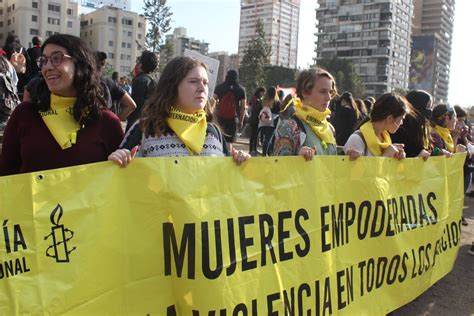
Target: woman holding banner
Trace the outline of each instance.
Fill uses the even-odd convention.
[[[123,167],[127,166],[135,155],[142,157],[191,156],[222,156],[231,155],[238,166],[251,156],[247,154],[232,148],[230,151],[218,127],[210,122],[212,118],[208,96],[208,78],[207,65],[193,58],[187,57],[176,57],[165,66],[153,95],[148,100],[139,122],[132,126],[122,143],[121,149],[117,150],[109,156],[109,160],[113,161]],[[134,145],[140,144],[139,149]]]
[[[374,105],[369,119],[361,125],[360,129],[353,133],[349,138],[344,147],[345,154],[349,156],[350,160],[354,160],[361,156],[374,156],[391,157],[401,159],[406,157],[403,144],[392,143],[390,135],[396,132],[402,124],[406,114],[409,112],[409,103],[404,97],[394,93],[386,93],[377,100]]]
[[[333,77],[328,71],[318,68],[302,71],[299,75],[296,81],[296,91],[297,97],[292,100],[280,113],[280,121],[275,132],[275,136],[274,155],[280,156],[295,155],[303,156],[307,161],[312,159],[314,155],[336,155],[336,143],[333,126],[329,123],[327,119],[331,112],[328,107],[331,100],[336,94],[336,85]]]
[[[36,93],[32,95],[32,102],[23,102],[13,111],[4,133],[0,175],[9,175],[71,166],[103,161],[118,147],[123,136],[123,132],[119,119],[111,112],[107,110],[93,56],[87,44],[77,37],[65,34],[55,34],[47,39],[42,46],[42,56],[37,60],[43,76]]]

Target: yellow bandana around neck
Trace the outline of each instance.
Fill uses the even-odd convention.
[[[295,114],[298,118],[306,123],[310,126],[312,130],[321,141],[323,148],[327,148],[327,144],[337,144],[335,139],[329,123],[327,119],[331,112],[328,108],[326,111],[322,112],[310,106],[304,105],[299,98],[294,98],[292,102],[293,102],[295,109]]]
[[[194,153],[200,154],[202,150],[205,140],[207,125],[206,114],[204,110],[198,112],[193,114],[189,114],[179,111],[176,107],[172,107],[169,116],[166,120],[169,127],[175,132],[178,137],[186,146],[191,155]]]
[[[75,97],[63,97],[51,94],[50,109],[43,112],[39,112],[40,115],[45,124],[56,141],[62,149],[66,149],[72,147],[72,145],[76,143],[77,136],[77,132],[80,128],[79,123],[74,119],[72,110],[76,99]]]
[[[438,133],[443,140],[447,149],[451,152],[453,153],[455,150],[454,142],[449,129],[447,128],[442,127],[438,125],[435,125],[434,130],[435,128],[436,133]]]
[[[382,156],[382,150],[388,148],[392,143],[390,135],[388,131],[383,131],[382,135],[383,141],[380,141],[375,132],[372,122],[368,121],[359,128],[364,138],[368,148],[372,155],[377,156]]]

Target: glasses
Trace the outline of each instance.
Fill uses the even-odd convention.
[[[48,61],[51,61],[51,64],[56,67],[62,64],[63,60],[66,58],[72,58],[72,57],[61,52],[53,52],[49,57],[43,56],[45,55],[41,56],[37,59],[37,64],[40,69],[47,65]]]

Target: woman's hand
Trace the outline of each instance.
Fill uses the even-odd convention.
[[[313,159],[313,157],[316,153],[316,148],[314,147],[312,148],[307,146],[302,146],[298,152],[298,155],[304,157],[306,161],[309,161]]]
[[[252,157],[247,153],[244,152],[240,150],[235,150],[237,149],[233,148],[231,150],[231,155],[233,159],[237,166],[239,166],[245,161],[247,160]]]
[[[348,158],[352,161],[353,161],[359,158],[362,154],[361,152],[355,149],[350,149],[345,152],[346,155],[350,157]]]
[[[115,151],[111,154],[109,155],[108,160],[116,163],[121,167],[126,167],[131,161],[135,156],[139,146],[135,146],[131,151],[127,149],[119,149]]]
[[[384,150],[383,155],[385,157],[392,157],[397,159],[401,159],[406,158],[406,154],[404,150],[404,144],[392,144]]]
[[[418,157],[424,158],[422,159],[426,161],[431,155],[432,154],[428,151],[424,149],[422,149],[419,154]]]

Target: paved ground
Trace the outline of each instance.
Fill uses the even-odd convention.
[[[452,315],[461,316],[474,315],[474,256],[468,254],[468,250],[474,240],[474,197],[465,197],[465,203],[464,216],[470,224],[467,226],[462,226],[462,238],[458,256],[453,270],[446,276],[420,296],[408,304],[392,313],[393,316],[431,315],[448,316]],[[234,144],[235,148],[248,152],[248,139],[240,138]]]

